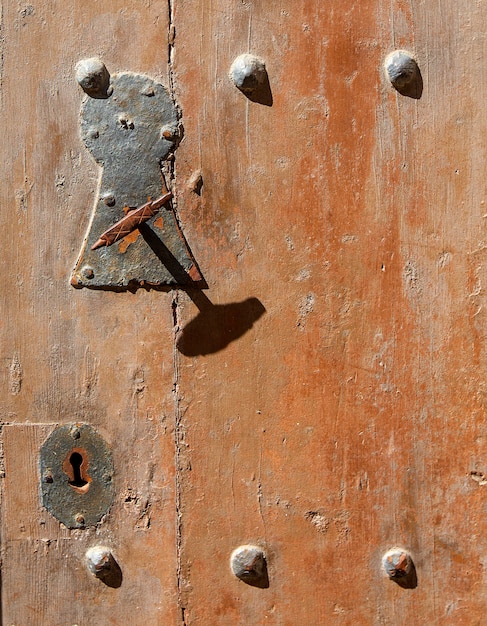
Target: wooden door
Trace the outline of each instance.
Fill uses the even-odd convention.
[[[135,625],[332,624],[486,624],[486,579],[485,290],[487,262],[484,151],[486,89],[483,79],[487,9],[483,3],[362,0],[334,3],[303,0],[44,1],[33,3],[2,2],[1,116],[3,147],[1,199],[2,369],[2,620],[7,625],[131,624]],[[166,171],[181,227],[208,288],[111,290],[73,289],[69,277],[89,222],[100,171],[79,138],[81,91],[73,76],[78,60],[98,56],[111,71],[141,72],[166,85],[179,108],[184,135]],[[42,444],[60,424],[88,424],[105,439],[113,456],[115,496],[108,515],[95,527],[66,529],[41,505],[39,457]],[[269,82],[266,99],[247,98],[227,76],[233,60],[244,52],[264,60]],[[393,50],[407,50],[417,61],[423,84],[410,98],[392,87],[383,65]],[[269,585],[250,586],[231,573],[230,553],[246,543],[263,549]],[[108,586],[87,571],[85,552],[96,544],[109,546],[122,572],[121,585]],[[382,567],[382,556],[396,545],[414,561],[415,578],[409,586],[388,578]]]

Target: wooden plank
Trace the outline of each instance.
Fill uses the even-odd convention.
[[[178,0],[175,7],[174,79],[186,134],[176,161],[180,218],[209,285],[207,295],[213,306],[182,297],[178,305],[182,545],[185,624],[297,624],[482,623],[486,612],[483,578],[485,440],[483,292],[486,187],[481,143],[485,126],[485,83],[477,79],[483,57],[485,6],[445,1],[440,8],[423,2],[353,2],[337,4],[284,0],[278,3]],[[228,81],[227,72],[234,58],[247,51],[265,59],[274,101],[272,108],[250,102]],[[387,82],[382,67],[385,56],[397,47],[416,53],[425,88],[421,100],[400,97]],[[251,588],[232,577],[227,560],[237,544],[261,544],[268,553],[270,588]],[[395,544],[411,550],[419,576],[417,589],[405,590],[383,577],[381,555]],[[251,326],[247,298],[257,298],[267,312]],[[191,190],[190,181],[199,169],[204,179],[200,197]],[[232,338],[223,349],[221,336]]]
[[[485,84],[479,79],[484,51],[485,6],[445,1],[440,8],[421,2],[367,0],[332,6],[307,0],[272,3],[220,0],[57,2],[19,5],[8,0],[2,4],[1,126],[5,156],[2,162],[0,276],[6,295],[0,301],[0,393],[5,461],[2,501],[2,619],[6,623],[72,624],[76,623],[153,624],[384,624],[400,622],[482,624],[486,610],[483,580],[484,492],[486,482],[484,304],[486,183],[483,168]],[[99,54],[112,71],[130,69],[150,74],[167,84],[167,33],[174,26],[175,45],[169,49],[176,98],[186,134],[176,154],[176,201],[184,231],[209,285],[209,291],[177,294],[73,291],[68,282],[98,186],[98,171],[78,139],[80,92],[72,77],[78,59]],[[118,494],[109,518],[97,531],[66,531],[39,507],[36,451],[54,424],[83,421],[99,429],[113,450]],[[266,61],[273,98],[272,107],[249,102],[227,79],[230,63],[241,52],[254,52]],[[381,63],[394,47],[415,52],[423,75],[424,91],[421,100],[401,99],[386,81]],[[228,558],[237,544],[261,544],[268,556],[270,588],[247,587],[231,575]],[[96,541],[110,544],[125,576],[120,589],[110,589],[88,575],[82,557]],[[418,574],[418,588],[408,591],[385,579],[379,566],[383,552],[397,543],[412,551]],[[203,185],[199,196],[193,184],[201,170]]]
[[[112,443],[114,453],[116,498],[107,520],[96,529],[68,530],[41,507],[39,496],[39,448],[53,427],[48,425],[8,425],[3,428],[5,474],[2,519],[4,549],[3,566],[3,618],[13,624],[21,618],[25,623],[60,624],[83,622],[90,623],[102,619],[114,624],[126,624],[128,606],[133,613],[133,624],[176,623],[177,599],[175,595],[176,562],[173,514],[172,477],[163,475],[161,459],[167,459],[164,428],[149,421],[146,427],[139,427],[139,440],[134,442],[130,451]],[[85,550],[95,545],[109,545],[122,570],[123,579],[120,589],[110,589],[90,575],[85,564]],[[72,590],[72,596],[66,594],[67,588]],[[126,468],[129,457],[132,467]]]
[[[4,623],[57,625],[98,623],[111,624],[172,624],[178,622],[175,502],[173,395],[173,321],[170,294],[144,291],[122,294],[72,289],[68,279],[85,234],[98,184],[99,170],[79,139],[79,111],[83,94],[74,78],[74,67],[81,58],[100,56],[112,73],[123,69],[145,73],[168,85],[167,58],[168,11],[166,2],[106,0],[99,2],[37,2],[33,5],[8,1],[2,3],[2,52],[1,107],[2,158],[0,276],[5,291],[0,303],[0,348],[3,361],[0,370],[0,409],[4,426],[6,474],[2,510],[2,600]],[[115,468],[116,498],[107,521],[96,531],[66,531],[38,505],[37,451],[48,430],[60,423],[87,422],[104,436],[112,451]],[[83,561],[86,550],[101,541],[112,547],[124,575],[121,589],[109,589],[89,574]]]
[[[62,531],[58,522],[42,507],[40,498],[39,451],[43,443],[54,429],[54,425],[40,424],[42,425],[14,426],[4,425],[2,431],[5,476],[4,485],[4,494],[2,511],[3,515],[3,540],[8,543],[25,540],[50,541],[54,539],[65,539],[70,535]]]
[[[162,586],[160,576],[154,576],[152,565],[132,557],[137,550],[146,551],[146,543],[136,536],[131,547],[123,546],[113,553],[120,564],[130,563],[124,570],[124,577],[120,588],[111,588],[88,574],[83,561],[84,551],[75,538],[65,540],[47,541],[29,540],[8,543],[5,552],[5,572],[9,568],[7,593],[4,598],[4,623],[49,624],[60,626],[66,624],[87,624],[102,623],[119,625],[129,623],[139,626],[146,624],[153,626],[163,623],[176,623],[174,615],[169,617],[166,605],[174,606],[174,595]]]

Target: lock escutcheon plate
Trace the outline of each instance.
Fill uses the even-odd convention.
[[[89,95],[84,99],[81,109],[81,137],[86,147],[101,168],[101,177],[94,208],[76,265],[71,276],[71,284],[78,288],[125,290],[142,286],[168,289],[177,285],[202,286],[203,279],[183,234],[170,201],[116,244],[97,246],[104,233],[134,210],[155,201],[167,192],[160,165],[175,149],[180,139],[177,109],[168,91],[160,84],[145,75],[123,72],[110,77],[104,65],[99,63],[109,77],[109,89],[105,95]]]
[[[41,447],[40,458],[41,496],[42,504],[48,511],[68,528],[82,528],[96,526],[108,512],[114,498],[113,473],[113,465],[110,451],[106,442],[93,428],[86,424],[68,424],[55,429]]]

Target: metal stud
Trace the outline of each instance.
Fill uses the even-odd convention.
[[[73,425],[69,430],[71,437],[76,440],[80,438],[81,434],[80,428],[76,425]]]
[[[83,277],[90,280],[94,278],[94,271],[92,267],[88,266],[84,266],[81,271]]]
[[[88,568],[92,574],[99,578],[103,578],[110,569],[113,558],[110,549],[105,546],[96,546],[87,550],[86,555],[86,563]]]
[[[174,126],[168,125],[170,126],[165,126],[161,128],[161,138],[165,139],[173,143],[174,143],[178,140],[179,136],[179,128]]]
[[[116,202],[116,197],[115,199],[114,195],[109,193],[103,196],[103,201],[106,206],[111,207],[115,206]]]
[[[404,588],[415,588],[417,584],[416,570],[410,553],[405,549],[398,547],[394,547],[386,552],[382,558],[382,565],[385,572],[389,578]]]
[[[397,91],[403,95],[418,99],[421,97],[423,84],[419,67],[415,59],[409,52],[402,50],[397,50],[387,55],[384,65],[388,79]]]
[[[411,570],[412,560],[408,552],[400,548],[393,548],[384,555],[382,561],[384,569],[390,578],[400,578],[409,574]]]
[[[263,85],[267,78],[266,68],[263,60],[251,54],[242,54],[235,59],[231,66],[229,74],[230,78],[238,89],[247,95],[251,95]]]
[[[121,586],[122,580],[122,572],[109,547],[99,545],[88,549],[85,555],[85,560],[88,570],[97,578],[110,587],[117,588]]]
[[[76,79],[78,83],[82,88],[86,94],[93,98],[108,98],[111,94],[113,90],[110,86],[110,75],[104,63],[99,58],[90,58],[79,61],[76,66]]]
[[[269,585],[265,553],[260,547],[252,545],[241,545],[232,552],[230,560],[230,564],[232,571],[236,577],[250,585],[258,587],[268,587]]]

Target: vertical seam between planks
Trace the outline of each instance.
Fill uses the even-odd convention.
[[[174,415],[175,475],[175,494],[176,554],[177,600],[180,613],[180,622],[182,626],[186,626],[185,613],[182,598],[182,525],[181,494],[181,445],[182,439],[179,385],[179,353],[177,347],[177,342],[179,330],[179,313],[178,309],[179,299],[179,289],[174,289],[172,300],[173,332],[173,393]],[[168,12],[168,38],[167,47],[168,81],[169,90],[174,102],[174,82],[173,63],[175,30],[174,23],[174,0],[168,0],[167,8]],[[174,160],[170,164],[172,184],[174,187],[176,175]],[[178,118],[180,118],[180,112],[178,107]]]
[[[181,468],[182,464],[181,451],[184,434],[181,425],[182,415],[180,407],[180,401],[179,384],[180,380],[179,365],[179,353],[177,347],[177,341],[180,329],[178,303],[179,305],[179,292],[176,290],[173,294],[172,304],[173,324],[173,389],[174,415],[175,469],[175,490],[176,530],[177,583],[178,605],[181,612],[181,622],[182,626],[186,626],[185,615],[185,607],[183,606],[182,593],[182,527],[183,523],[181,501]]]

